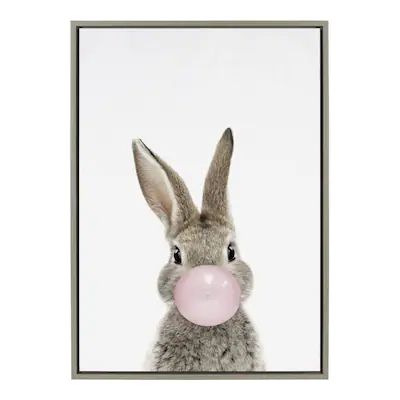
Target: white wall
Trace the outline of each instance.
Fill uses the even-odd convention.
[[[276,3],[260,1],[232,2],[203,1],[201,5],[175,1],[140,4],[132,1],[86,2],[81,0],[59,3],[46,1],[11,3],[3,8],[1,77],[2,83],[2,104],[0,160],[2,170],[1,225],[2,242],[0,291],[2,316],[1,339],[1,397],[9,399],[39,398],[43,399],[130,398],[142,395],[175,399],[189,395],[195,399],[210,395],[238,398],[261,395],[275,399],[398,398],[399,322],[398,316],[399,246],[399,129],[398,111],[399,69],[397,14],[393,2],[383,0],[378,4],[374,2],[281,1]],[[168,382],[149,382],[71,381],[69,377],[70,364],[69,237],[69,33],[68,19],[330,19],[331,203],[331,269],[330,280],[331,304],[330,381]]]

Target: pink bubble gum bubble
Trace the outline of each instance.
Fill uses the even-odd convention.
[[[241,294],[240,287],[237,281],[230,271],[225,266],[203,265],[195,267],[184,273],[177,283],[174,290],[174,301],[177,308],[184,318],[195,324],[203,326],[213,326],[221,324],[229,320],[235,314],[239,307]]]

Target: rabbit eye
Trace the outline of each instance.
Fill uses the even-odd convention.
[[[230,262],[235,260],[235,250],[231,242],[228,246],[227,251],[228,261]]]
[[[175,246],[173,251],[173,255],[175,264],[182,264],[182,261],[180,249],[176,246]]]

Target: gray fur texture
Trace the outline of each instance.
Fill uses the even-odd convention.
[[[232,318],[223,324],[211,327],[199,326],[188,321],[179,313],[173,302],[173,290],[178,280],[184,272],[199,265],[227,265],[240,284],[243,301],[250,295],[253,282],[253,275],[247,264],[241,259],[235,240],[235,231],[229,208],[227,190],[228,179],[233,147],[233,135],[228,127],[219,141],[206,178],[203,195],[202,210],[198,211],[192,200],[186,185],[176,172],[139,139],[133,142],[133,150],[137,174],[141,189],[146,200],[150,207],[164,224],[171,251],[169,262],[161,270],[158,280],[158,289],[162,299],[169,307],[167,314],[161,322],[157,340],[152,351],[152,362],[149,370],[158,371],[192,372],[201,371],[260,371],[264,369],[261,351],[255,331],[242,306]],[[227,249],[229,244],[235,249],[235,260],[228,262]],[[176,245],[179,249],[182,259],[182,264],[175,263],[173,255]]]

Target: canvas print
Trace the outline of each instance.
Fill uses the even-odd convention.
[[[74,378],[241,377],[322,378],[327,376],[327,208],[326,41],[326,23],[236,23],[112,23],[72,23],[73,64],[72,147],[72,366]]]

